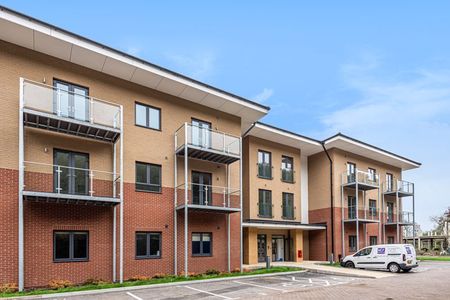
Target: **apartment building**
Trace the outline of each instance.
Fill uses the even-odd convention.
[[[66,279],[79,284],[90,278],[121,282],[134,276],[152,276],[157,273],[184,274],[203,272],[209,269],[229,271],[266,260],[279,261],[325,260],[333,253],[335,259],[369,243],[401,241],[401,228],[414,223],[414,185],[402,180],[402,171],[420,167],[418,163],[340,134],[322,142],[257,121],[269,112],[267,107],[197,81],[6,8],[0,6],[0,100],[2,104],[0,147],[0,283],[18,283],[19,288],[43,286],[53,279]],[[412,202],[411,213],[406,213],[408,206],[406,201]]]
[[[294,133],[261,123],[255,123],[245,135],[243,140],[244,184],[243,223],[244,245],[243,251],[245,264],[255,264],[259,262],[263,262],[268,258],[272,261],[292,261],[299,262],[309,258],[308,232],[325,230],[324,226],[308,224],[308,156],[322,150],[320,142]]]
[[[174,273],[203,272],[209,269],[228,271],[241,267],[242,150],[241,133],[269,111],[266,107],[151,64],[53,26],[4,8],[0,8],[0,79],[2,109],[0,146],[1,208],[0,223],[0,283],[17,282],[21,288],[47,285],[51,279],[67,279],[79,284],[90,278],[119,281],[135,276],[151,276],[157,273]]]
[[[313,224],[327,224],[327,231],[309,233],[310,260],[320,260],[329,259],[332,253],[335,261],[341,257],[355,252],[359,249],[368,245],[386,243],[402,243],[402,229],[406,226],[413,226],[415,218],[414,184],[402,179],[403,171],[418,168],[421,164],[411,160],[344,135],[340,133],[323,141],[324,150],[308,157],[309,191],[309,221]]]

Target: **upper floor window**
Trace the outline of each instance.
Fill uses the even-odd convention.
[[[161,192],[161,167],[160,165],[138,162],[136,162],[136,190],[143,191],[157,192]]]
[[[270,190],[266,190],[260,189],[259,192],[259,201],[258,199],[259,215],[261,217],[267,217],[271,218],[272,216],[272,193]]]
[[[294,216],[294,194],[290,193],[286,193],[284,192],[282,193],[283,207],[283,218],[288,219],[295,219]]]
[[[157,130],[161,130],[161,109],[146,105],[138,103],[135,103],[135,119],[136,125]]]
[[[198,146],[204,148],[211,148],[212,130],[211,132],[212,126],[210,122],[208,122],[196,119],[192,119],[192,138],[191,142],[194,146]]]
[[[370,199],[369,200],[369,216],[374,217],[378,214],[377,213],[376,200]]]
[[[350,183],[355,182],[356,180],[356,164],[349,162],[347,164],[347,182]]]
[[[157,232],[136,232],[136,258],[161,258],[161,233]]]
[[[293,183],[294,181],[293,159],[292,157],[284,156],[282,156],[282,164],[281,166],[282,176],[281,180],[286,182]]]
[[[376,181],[376,169],[372,168],[368,168],[368,179],[372,181]]]
[[[60,231],[54,231],[54,261],[84,261],[88,260],[88,232]]]
[[[90,120],[90,109],[89,92],[88,88],[55,79],[53,82],[55,88],[53,104],[54,108],[54,112],[59,116],[67,117],[77,119],[77,120],[88,121]]]
[[[347,201],[348,207],[348,219],[355,219],[356,217],[356,197],[352,196],[348,196],[348,203]]]
[[[271,153],[269,152],[259,150],[258,153],[258,176],[262,178],[271,179],[272,179],[272,170]]]
[[[393,187],[393,175],[390,173],[386,173],[386,183],[385,181],[386,186],[386,190],[387,192],[392,191]]]

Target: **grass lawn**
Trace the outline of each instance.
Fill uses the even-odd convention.
[[[421,261],[445,261],[450,262],[450,256],[417,256],[417,259]]]
[[[337,267],[342,267],[340,264],[340,262],[335,262],[331,264],[329,263],[321,263],[320,265],[326,266]]]
[[[53,294],[57,293],[81,291],[113,288],[122,287],[138,286],[165,283],[189,281],[218,278],[223,278],[241,276],[255,275],[271,273],[278,273],[283,272],[298,271],[302,270],[301,268],[285,267],[272,267],[269,269],[262,268],[240,273],[240,272],[231,273],[211,274],[212,275],[203,274],[187,277],[170,275],[163,278],[135,281],[126,281],[121,284],[119,283],[109,283],[93,284],[81,285],[57,289],[50,289],[46,288],[30,290],[22,292],[0,293],[0,297],[6,298],[7,297],[14,297],[32,295]]]

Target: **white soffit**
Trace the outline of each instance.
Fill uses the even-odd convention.
[[[86,67],[169,94],[181,97],[186,100],[241,117],[243,125],[248,125],[255,122],[268,113],[269,108],[201,83],[126,54],[102,45],[40,21],[0,6],[0,39],[15,44]],[[243,126],[242,131],[246,130],[248,127]]]
[[[279,144],[288,146],[302,150],[301,151],[302,155],[308,156],[323,151],[321,143],[312,139],[307,138],[302,136],[269,126],[265,124],[260,123],[256,123],[253,127],[247,134],[248,135],[257,137],[266,140]]]
[[[327,149],[336,148],[381,162],[406,170],[412,169],[420,167],[420,164],[394,154],[360,142],[348,138],[343,136],[338,135],[329,139],[325,141],[325,145]]]

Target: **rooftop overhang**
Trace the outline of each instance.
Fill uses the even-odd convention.
[[[269,108],[254,102],[200,82],[112,48],[101,44],[52,25],[0,6],[0,39],[30,49],[110,75],[184,99],[210,108],[241,117],[243,131],[247,130],[249,126],[268,113]]]
[[[248,221],[243,221],[242,226],[243,227],[253,228],[268,229],[290,229],[313,230],[325,230],[327,226],[318,225],[304,224],[300,222],[291,222],[285,221],[287,222],[277,221],[264,221],[246,220]]]
[[[352,153],[384,163],[393,166],[397,167],[403,170],[408,170],[420,167],[421,163],[417,162],[382,149],[357,140],[349,137],[342,134],[338,134],[325,140],[324,144],[327,149],[336,148]]]
[[[257,137],[266,140],[279,144],[288,146],[294,148],[300,149],[302,154],[303,155],[307,156],[323,151],[320,141],[315,140],[301,135],[278,128],[272,126],[264,123],[257,122],[250,128],[246,135]]]

